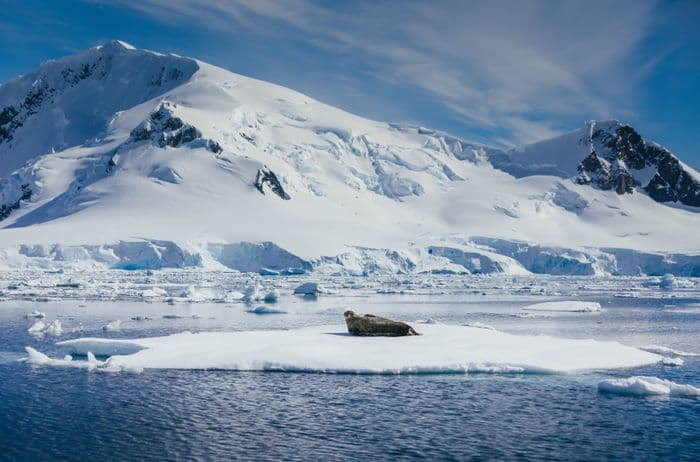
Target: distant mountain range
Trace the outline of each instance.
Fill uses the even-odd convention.
[[[131,269],[173,267],[230,268],[271,274],[308,271],[366,274],[377,272],[427,272],[595,274],[699,274],[700,174],[662,147],[641,137],[634,128],[616,121],[591,121],[575,132],[508,151],[482,146],[435,130],[365,120],[289,89],[244,77],[193,59],[141,50],[119,41],[112,41],[74,56],[42,64],[35,72],[0,84],[0,265],[10,268],[24,267],[93,266]]]

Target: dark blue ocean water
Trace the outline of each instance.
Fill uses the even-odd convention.
[[[26,344],[55,356],[54,338],[35,339],[25,332],[30,322],[21,316],[35,307],[47,313],[47,320],[59,318],[66,328],[83,323],[86,335],[132,337],[190,330],[277,328],[286,325],[337,323],[334,307],[347,304],[336,298],[314,302],[282,299],[281,304],[295,305],[294,315],[257,317],[243,312],[241,307],[221,305],[193,305],[173,307],[163,304],[76,302],[47,303],[9,302],[0,304],[0,457],[4,460],[354,460],[428,459],[433,460],[661,460],[700,460],[700,400],[671,397],[635,398],[600,394],[596,387],[599,380],[613,376],[652,375],[700,387],[700,358],[686,358],[684,367],[651,366],[629,370],[573,375],[466,375],[379,376],[209,371],[146,371],[140,374],[91,372],[85,370],[30,366],[18,361]],[[504,331],[619,340],[632,345],[659,344],[692,351],[700,350],[700,311],[695,300],[607,300],[602,314],[562,314],[515,318],[512,300],[461,302],[453,300],[421,300],[411,304],[406,298],[379,298],[352,302],[361,309],[408,319],[431,317],[447,322],[481,321]],[[106,335],[99,329],[107,320],[125,319],[123,331]],[[200,319],[163,320],[161,314],[170,310],[182,314],[199,313]],[[155,320],[141,323],[128,321],[134,314],[149,315]]]

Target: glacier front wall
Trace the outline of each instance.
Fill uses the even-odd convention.
[[[535,245],[522,242],[482,237],[472,237],[467,240],[397,250],[350,247],[342,255],[313,258],[303,258],[288,251],[271,242],[201,243],[184,245],[169,241],[155,240],[123,241],[101,245],[21,245],[0,250],[0,266],[9,269],[47,269],[84,267],[88,268],[130,270],[191,268],[212,269],[226,269],[270,275],[300,274],[307,273],[356,275],[421,273],[508,274],[535,274],[592,276],[601,275],[658,276],[666,274],[690,277],[700,277],[700,255],[690,254],[645,252],[616,248],[592,248],[574,249]]]

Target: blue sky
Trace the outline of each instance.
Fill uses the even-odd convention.
[[[492,145],[507,146],[531,142],[577,128],[587,119],[615,118],[632,124],[646,137],[663,144],[696,168],[700,167],[700,148],[696,140],[700,89],[700,2],[693,0],[665,1],[528,1],[435,1],[219,0],[0,0],[0,82],[32,70],[42,61],[70,54],[116,37],[139,47],[191,56],[245,75],[278,83],[363,116],[387,121],[421,124]]]

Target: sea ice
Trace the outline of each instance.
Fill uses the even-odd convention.
[[[382,337],[363,338],[349,335],[345,325],[308,327],[303,329],[232,332],[181,333],[169,336],[126,340],[98,339],[82,339],[59,342],[60,346],[76,354],[85,354],[89,351],[103,353],[110,350],[118,352],[107,360],[104,368],[135,370],[148,368],[179,369],[219,369],[257,371],[281,371],[386,374],[494,372],[553,373],[633,367],[658,363],[661,356],[609,341],[577,340],[543,336],[524,336],[473,327],[437,324],[423,324],[420,336],[392,338]]]
[[[603,393],[617,394],[631,396],[644,396],[663,395],[685,397],[700,397],[700,389],[691,385],[679,384],[671,381],[649,376],[635,376],[627,378],[602,380],[598,385],[598,390]]]
[[[575,301],[557,301],[553,302],[546,302],[529,305],[523,308],[524,310],[535,311],[568,312],[597,312],[601,311],[601,305],[597,302]]]

